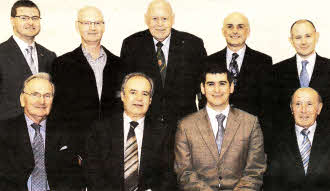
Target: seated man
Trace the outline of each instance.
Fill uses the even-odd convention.
[[[290,107],[294,118],[295,124],[286,127],[287,129],[283,131],[278,143],[271,156],[270,160],[270,164],[267,170],[265,181],[265,191],[294,191],[325,191],[330,189],[330,180],[329,176],[330,172],[330,146],[330,133],[327,125],[317,122],[317,118],[319,115],[323,106],[321,97],[313,88],[300,88],[295,91],[291,99]]]
[[[50,80],[50,76],[46,73],[38,73],[26,79],[20,97],[20,101],[21,105],[24,109],[24,115],[9,119],[5,121],[0,121],[0,190],[5,191],[35,191],[58,190],[80,190],[81,177],[80,174],[81,170],[78,164],[78,159],[73,153],[69,144],[70,137],[67,137],[67,133],[61,124],[54,124],[51,119],[47,119],[51,109],[55,88]]]
[[[146,115],[148,109],[151,101],[154,90],[153,80],[142,73],[131,73],[126,76],[123,81],[121,91],[121,97],[124,107],[124,112],[120,112],[107,119],[95,123],[87,143],[87,167],[88,191],[101,191],[105,190],[118,191],[152,190],[153,191],[170,191],[174,190],[175,182],[172,177],[168,163],[168,134],[166,129],[160,127],[159,124]]]
[[[180,188],[186,191],[207,191],[230,190],[259,190],[262,184],[263,174],[266,169],[266,162],[263,141],[263,135],[257,117],[235,108],[230,107],[229,102],[230,95],[234,90],[234,84],[231,76],[224,65],[216,62],[208,61],[206,68],[202,76],[201,89],[202,93],[206,96],[207,102],[206,108],[201,110],[186,117],[181,121],[176,132],[175,153],[175,170]]]

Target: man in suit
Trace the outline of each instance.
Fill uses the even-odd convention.
[[[330,103],[330,63],[329,59],[321,57],[314,51],[319,38],[319,34],[311,21],[307,20],[297,20],[291,27],[289,40],[290,42],[297,52],[295,56],[278,63],[273,66],[274,78],[274,83],[273,87],[274,93],[274,114],[273,118],[275,123],[282,122],[281,127],[285,127],[290,124],[284,123],[290,116],[290,95],[292,95],[297,88],[304,87],[310,87],[318,91],[323,98],[324,107],[319,119],[327,120]]]
[[[221,65],[217,62],[208,62],[205,71],[202,76],[201,89],[207,100],[206,108],[203,109],[184,118],[180,123],[176,132],[175,153],[175,164],[174,168],[177,175],[177,179],[182,190],[190,191],[245,190],[259,190],[263,181],[263,174],[266,169],[266,162],[263,143],[263,135],[257,117],[230,106],[229,101],[230,94],[234,92],[234,85],[232,77],[224,65]]]
[[[100,120],[104,115],[108,115],[117,109],[116,104],[121,102],[118,95],[116,99],[116,93],[120,92],[119,66],[121,65],[119,58],[110,52],[100,43],[105,29],[105,24],[101,11],[95,7],[91,7],[87,6],[79,10],[76,25],[76,29],[79,33],[81,37],[81,45],[76,49],[57,58],[54,63],[52,72],[57,91],[54,101],[54,105],[53,114],[57,120],[69,125],[68,127],[72,132],[77,151],[84,156],[85,140],[91,124],[94,120]]]
[[[274,152],[270,160],[270,164],[265,177],[265,191],[271,190],[292,191],[325,191],[330,189],[330,180],[329,176],[330,170],[330,151],[329,147],[330,141],[330,133],[327,124],[316,122],[323,106],[321,97],[313,88],[300,88],[293,94],[290,105],[295,122],[288,126],[282,132],[277,131],[276,135],[281,134],[280,139]]]
[[[154,89],[154,85],[152,79],[142,73],[131,73],[124,78],[121,91],[121,97],[124,107],[124,112],[120,112],[102,121],[96,122],[93,126],[93,132],[88,139],[87,150],[87,164],[88,190],[95,191],[111,190],[116,191],[151,190],[155,191],[162,190],[174,190],[175,180],[172,183],[173,177],[169,170],[168,161],[167,136],[166,129],[162,128],[149,117],[145,116],[151,102]]]
[[[40,33],[40,11],[36,4],[28,0],[19,0],[12,5],[11,14],[11,18],[10,18],[14,34],[6,41],[0,44],[0,120],[7,119],[16,116],[21,115],[23,112],[18,99],[23,81],[29,76],[38,72],[49,72],[51,68],[51,64],[56,57],[55,53],[48,50],[34,41],[35,37]]]
[[[196,102],[196,94],[200,92],[198,79],[200,74],[201,66],[201,59],[206,55],[206,51],[202,39],[188,33],[175,30],[171,27],[174,23],[174,14],[170,4],[164,0],[154,0],[149,5],[145,17],[145,22],[149,29],[138,32],[124,39],[121,51],[121,57],[125,63],[126,72],[143,72],[152,78],[155,83],[155,92],[151,106],[150,113],[164,125],[173,127],[174,135],[177,121],[187,114],[197,111]]]
[[[268,115],[268,107],[270,110],[271,102],[269,98],[271,91],[272,58],[265,54],[252,49],[246,45],[246,41],[250,33],[250,28],[248,19],[241,13],[234,12],[230,14],[224,19],[222,33],[225,38],[228,46],[222,50],[211,55],[208,58],[219,62],[225,64],[227,68],[234,77],[235,86],[235,90],[231,97],[231,104],[235,107],[243,110],[259,117],[264,133],[271,127],[271,115]],[[267,137],[265,133],[265,141],[267,141]]]
[[[52,104],[54,92],[54,86],[50,81],[50,76],[46,73],[38,73],[28,78],[24,83],[24,86],[20,96],[21,105],[24,109],[24,114],[0,122],[0,180],[0,190],[13,191],[35,191],[58,190],[68,191],[75,190],[79,190],[82,173],[77,156],[74,155],[69,144],[69,139],[64,128],[59,124],[53,123],[53,120],[47,118],[50,112]]]

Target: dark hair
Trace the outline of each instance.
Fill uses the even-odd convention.
[[[201,83],[205,84],[206,79],[206,75],[209,74],[223,74],[223,73],[227,74],[227,78],[230,84],[233,82],[233,78],[230,73],[227,69],[227,66],[225,60],[222,61],[210,58],[206,58],[203,62],[203,66],[204,68],[202,72],[201,79]]]
[[[11,17],[14,17],[18,15],[16,15],[17,13],[17,8],[22,7],[36,8],[38,10],[39,14],[40,17],[40,11],[36,4],[33,2],[29,0],[19,0],[17,1],[16,1],[12,7],[11,12]]]
[[[291,25],[290,32],[291,33],[293,28],[295,24],[299,24],[305,22],[306,22],[310,23],[313,27],[316,32],[316,30],[315,26],[312,21],[305,19],[301,19],[296,21]]]
[[[121,90],[124,94],[124,90],[127,83],[129,79],[130,79],[137,76],[140,77],[142,77],[146,79],[150,84],[151,87],[150,94],[151,99],[154,93],[154,83],[152,79],[150,77],[143,73],[139,72],[134,72],[136,73],[131,73],[126,75],[123,80],[122,82],[121,89]]]

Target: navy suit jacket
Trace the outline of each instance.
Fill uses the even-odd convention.
[[[27,181],[35,166],[33,153],[26,122],[24,115],[21,115],[4,121],[0,121],[0,180],[0,190],[13,191],[27,191]],[[78,158],[73,154],[71,145],[70,144],[70,137],[67,136],[66,130],[48,118],[46,126],[45,157],[45,164],[48,182],[51,190],[61,190],[66,191],[77,190],[81,189],[82,171],[78,164]],[[66,145],[67,149],[63,149]]]
[[[0,44],[0,120],[8,119],[19,115],[23,113],[23,111],[20,105],[19,97],[22,89],[24,80],[33,74],[32,73],[26,60],[23,54],[15,40],[11,36],[8,40]],[[38,62],[39,72],[50,72],[51,68],[51,64],[56,57],[55,53],[50,51],[42,46],[36,43],[36,47],[38,56]]]
[[[124,143],[123,112],[101,121],[95,122],[91,133],[88,139],[87,149],[88,153],[87,160],[87,166],[88,190],[95,191],[111,190],[112,191],[124,191]],[[140,161],[139,176],[139,191],[150,189],[154,191],[167,190],[175,190],[175,179],[168,162],[168,141],[166,129],[162,128],[151,120],[152,119],[145,117],[144,128]]]

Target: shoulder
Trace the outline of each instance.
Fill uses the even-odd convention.
[[[207,59],[225,59],[226,57],[226,48],[223,49],[208,56]]]
[[[197,123],[197,121],[199,121],[203,119],[204,119],[207,114],[206,109],[204,108],[198,111],[188,115],[179,121],[179,127],[183,128],[187,126],[191,126],[193,124]]]
[[[204,41],[200,38],[190,33],[181,31],[174,29],[172,29],[171,34],[172,35],[174,36],[172,37],[176,37],[181,39],[186,40],[193,42],[198,42],[200,43]]]
[[[229,115],[233,115],[236,119],[237,120],[241,121],[242,123],[242,120],[245,124],[246,122],[257,123],[258,121],[258,120],[257,116],[251,114],[247,112],[240,109],[231,107],[230,110],[230,111]]]
[[[37,49],[43,51],[40,53],[47,54],[44,56],[55,56],[56,55],[55,52],[51,51],[43,46],[37,43],[36,42]]]
[[[0,51],[4,50],[9,46],[10,42],[10,41],[14,41],[12,37],[9,38],[9,39],[5,41],[0,44]]]
[[[137,32],[131,35],[124,39],[124,42],[128,43],[131,42],[135,42],[141,40],[145,40],[147,38],[151,38],[151,35],[149,31],[148,32],[148,28],[147,30]]]
[[[274,69],[278,69],[285,68],[289,65],[295,62],[295,56],[292,57],[284,60],[283,60],[279,62],[274,65],[273,64]]]
[[[330,64],[330,59],[323,57],[317,54],[316,61],[319,62],[324,62],[325,63]]]
[[[112,62],[119,62],[122,60],[120,58],[111,52],[106,48],[103,46],[102,47],[107,56],[107,60],[111,61]]]
[[[79,46],[79,47],[75,49],[72,51],[66,53],[56,58],[55,63],[58,65],[70,65],[71,67],[71,63],[75,63],[77,58],[81,57],[82,55],[83,57],[82,49],[81,51],[81,46]]]
[[[14,134],[17,136],[16,131],[17,133],[17,130],[25,128],[24,125],[26,126],[24,115],[19,115],[19,116],[12,118],[4,120],[0,120],[0,137],[4,138],[5,137],[9,137]]]
[[[254,56],[263,58],[268,59],[272,59],[271,56],[268,55],[259,51],[252,49],[251,48],[247,46],[246,49],[246,54],[249,54],[254,55]]]

